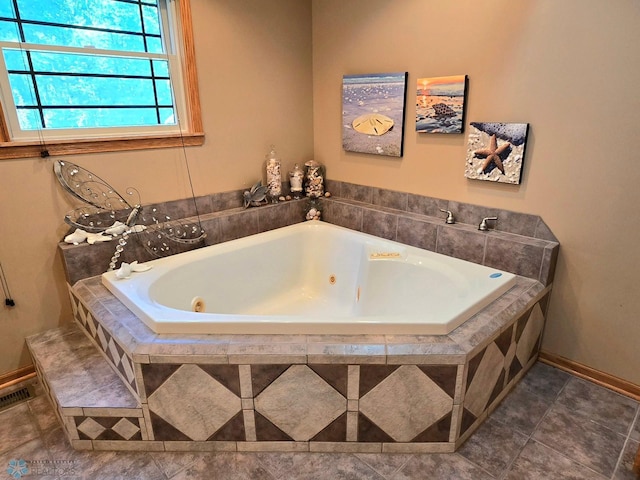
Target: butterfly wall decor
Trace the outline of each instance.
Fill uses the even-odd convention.
[[[56,160],[54,164],[54,172],[62,187],[70,194],[85,203],[66,214],[64,219],[66,223],[75,228],[90,234],[107,234],[116,236],[120,235],[109,269],[114,269],[120,255],[124,249],[130,234],[135,234],[146,251],[155,257],[167,256],[177,252],[177,247],[195,247],[202,243],[206,235],[200,224],[199,218],[191,219],[173,219],[169,216],[158,211],[157,207],[145,207],[141,205],[139,192],[130,186],[125,192],[126,197],[137,199],[131,203],[105,181],[93,173],[71,162]]]

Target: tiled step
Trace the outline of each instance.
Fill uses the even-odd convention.
[[[75,323],[28,337],[27,344],[30,351],[39,377],[72,444],[77,448],[95,448],[91,441],[136,440],[146,439],[147,435],[140,403],[117,375],[94,345]]]

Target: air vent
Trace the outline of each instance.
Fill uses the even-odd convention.
[[[27,386],[6,395],[0,397],[0,411],[4,410],[16,404],[30,399],[35,396],[32,386]]]

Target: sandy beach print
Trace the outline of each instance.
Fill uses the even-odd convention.
[[[443,77],[421,78],[417,80],[416,115],[416,131],[423,133],[462,133],[464,126],[464,104],[466,93],[467,79],[466,75],[458,75]]]
[[[406,97],[406,90],[407,72],[396,73],[353,75],[344,75],[343,80],[342,102],[343,106],[342,116],[343,148],[347,151],[401,157],[403,152],[404,108]]]

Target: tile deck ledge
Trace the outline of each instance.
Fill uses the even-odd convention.
[[[157,334],[152,331],[101,284],[101,280],[99,276],[78,281],[70,290],[72,297],[77,297],[93,315],[99,316],[100,323],[134,361],[142,363],[160,363],[180,361],[230,364],[287,362],[294,363],[334,363],[373,364],[422,363],[426,361],[442,363],[460,363],[467,356],[486,345],[495,334],[505,328],[515,312],[526,310],[546,294],[551,288],[531,279],[519,277],[515,286],[448,335],[330,335],[307,335],[219,334],[197,335]]]

